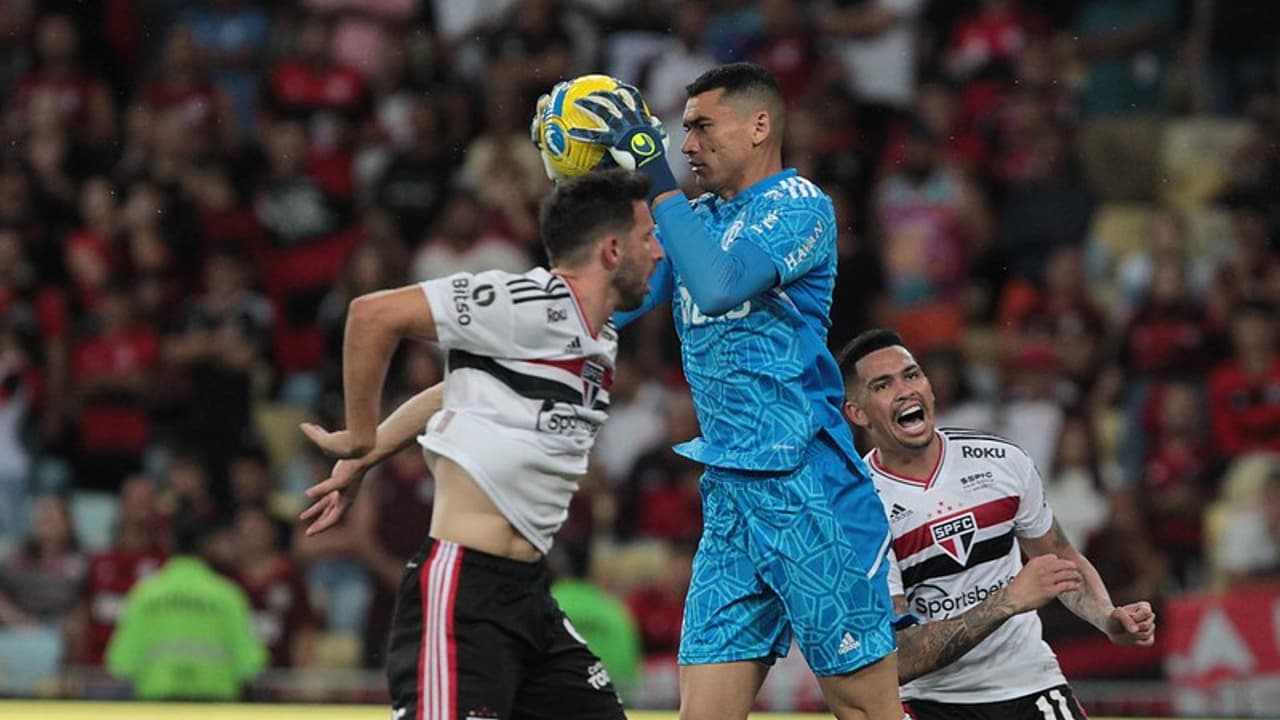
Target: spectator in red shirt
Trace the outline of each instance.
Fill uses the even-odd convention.
[[[79,487],[116,491],[126,476],[141,469],[142,455],[151,437],[150,403],[159,356],[159,339],[155,329],[136,320],[134,301],[121,285],[113,284],[104,288],[94,320],[96,324],[95,332],[75,343],[72,365],[73,397],[79,408],[79,427],[75,449],[76,483]]]
[[[60,441],[70,412],[68,394],[69,335],[68,331],[69,319],[63,296],[54,286],[42,284],[24,254],[22,238],[15,228],[0,226],[0,317],[31,362],[29,381],[29,400],[40,413],[41,434],[47,443],[56,444]]]
[[[759,5],[761,34],[750,43],[749,52],[752,60],[769,70],[777,79],[784,98],[789,103],[807,94],[819,76],[820,57],[816,45],[817,35],[809,25],[809,15],[797,0],[763,0]]]
[[[953,29],[946,53],[945,61],[950,74],[958,79],[970,78],[995,65],[1002,64],[1012,64],[1027,41],[1028,25],[1017,0],[980,0],[978,13],[963,20]]]
[[[1258,302],[1246,302],[1236,309],[1231,320],[1232,358],[1216,368],[1209,377],[1211,420],[1215,449],[1222,458],[1230,459],[1251,451],[1280,451],[1280,355],[1277,351],[1276,334],[1276,309],[1270,305]]]
[[[1209,480],[1214,468],[1211,449],[1202,431],[1203,399],[1199,388],[1189,382],[1177,381],[1165,385],[1154,394],[1158,419],[1141,479],[1142,503],[1153,539],[1171,557],[1174,576],[1184,588],[1192,587],[1197,580],[1203,545],[1202,520],[1204,507],[1215,495]]]
[[[70,281],[74,300],[82,313],[95,311],[100,291],[119,270],[121,263],[115,243],[118,224],[115,192],[110,180],[101,176],[94,176],[85,181],[81,187],[79,201],[81,226],[68,235],[64,251],[64,261]]]
[[[307,154],[309,172],[327,191],[337,196],[350,197],[354,190],[352,171],[353,154],[352,144],[370,109],[369,97],[365,79],[357,69],[334,63],[332,48],[332,22],[323,16],[313,14],[302,18],[297,30],[294,55],[278,64],[267,80],[268,106],[277,119],[299,120],[308,131],[306,140]]]
[[[1149,293],[1137,310],[1124,332],[1120,359],[1130,377],[1158,378],[1180,373],[1197,373],[1206,368],[1211,333],[1204,310],[1189,291],[1185,266],[1181,258],[1161,257],[1155,261]]]
[[[142,88],[142,98],[149,108],[158,113],[169,110],[177,110],[190,139],[196,144],[195,153],[201,157],[210,151],[225,152],[235,148],[237,140],[234,110],[228,97],[208,78],[206,67],[200,61],[197,41],[191,30],[184,26],[176,26],[170,30],[165,40],[156,77]]]
[[[12,96],[10,122],[22,131],[29,104],[39,95],[52,95],[69,126],[90,146],[101,147],[113,139],[116,131],[115,110],[110,91],[103,81],[80,66],[79,57],[81,47],[79,35],[74,23],[66,15],[50,14],[39,21],[35,30],[35,67],[20,78]]]
[[[273,667],[298,667],[307,664],[314,638],[315,619],[302,576],[293,560],[281,550],[282,540],[272,517],[263,506],[246,505],[236,511],[233,530],[237,561],[234,566],[233,578],[245,591],[250,598],[255,632],[268,649]]]
[[[118,620],[124,599],[134,584],[160,567],[167,557],[165,546],[169,532],[168,518],[160,511],[155,486],[147,476],[139,474],[126,479],[120,491],[119,517],[111,549],[90,555],[86,581],[86,606],[87,614],[85,646],[79,654],[83,663],[101,667],[107,644]]]

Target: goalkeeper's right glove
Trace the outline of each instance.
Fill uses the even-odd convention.
[[[569,130],[569,136],[577,140],[605,145],[618,166],[644,173],[650,180],[650,201],[662,193],[678,189],[678,185],[666,159],[667,133],[660,120],[649,113],[637,89],[629,85],[621,84],[614,90],[596,91],[574,101],[577,107],[595,118],[602,130],[575,128]]]

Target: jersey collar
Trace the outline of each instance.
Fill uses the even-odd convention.
[[[713,193],[711,197],[712,203],[718,207],[733,207],[739,204],[744,204],[770,189],[784,179],[797,176],[797,170],[793,168],[786,168],[781,171],[766,177],[749,186],[729,200],[725,202]]]
[[[927,476],[923,478],[918,478],[897,473],[888,469],[881,463],[879,449],[875,449],[870,457],[875,469],[892,480],[926,490],[930,489],[939,475],[939,471],[943,464],[945,458],[947,446],[946,439],[942,434],[935,429],[935,436],[939,439],[940,449],[935,464]]]

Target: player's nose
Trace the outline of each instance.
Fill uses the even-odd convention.
[[[683,154],[691,156],[697,153],[697,143],[693,132],[687,132],[685,138],[681,144],[680,149]]]

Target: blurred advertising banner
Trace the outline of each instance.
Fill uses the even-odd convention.
[[[1175,598],[1167,604],[1162,624],[1168,643],[1166,671],[1173,689],[1174,711],[1181,715],[1218,715],[1229,714],[1258,717],[1276,717],[1280,712],[1280,584],[1241,589],[1219,594],[1191,594]]]

